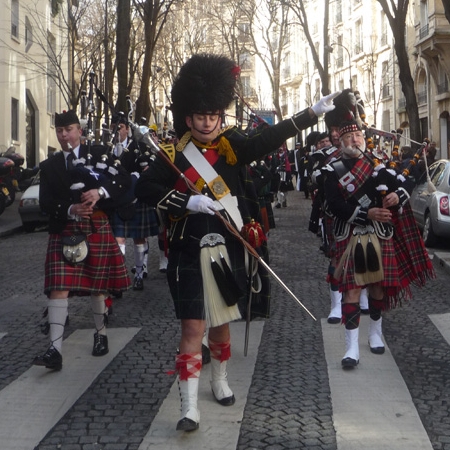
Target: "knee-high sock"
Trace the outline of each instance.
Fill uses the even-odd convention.
[[[144,244],[134,244],[134,253],[136,269],[136,276],[142,277],[144,258],[145,249],[146,245]]]
[[[344,303],[342,306],[342,321],[345,325],[346,330],[350,330],[355,329],[359,327],[360,319],[360,305],[357,303]]]
[[[105,304],[105,296],[101,294],[102,295],[91,295],[91,305],[94,315],[95,328],[100,335],[106,335],[105,316],[107,312],[107,308]]]
[[[56,348],[62,354],[62,345],[64,330],[64,328],[68,313],[68,298],[65,299],[56,299],[48,300],[48,320],[50,327],[50,337],[52,346]]]

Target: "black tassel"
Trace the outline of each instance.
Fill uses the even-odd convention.
[[[234,275],[231,269],[228,265],[222,253],[220,253],[220,258],[223,270],[224,270],[225,276],[230,290],[236,298],[235,304],[236,303],[239,297],[242,296],[242,291],[238,284],[237,283]]]
[[[220,292],[222,295],[227,305],[228,306],[232,306],[236,304],[239,298],[235,296],[230,288],[226,277],[224,272],[218,263],[211,257],[211,269]]]
[[[355,247],[354,254],[354,259],[355,273],[359,273],[361,274],[366,272],[366,266],[364,249],[361,243],[360,238],[358,238],[358,241]]]
[[[369,241],[367,245],[367,266],[369,271],[372,272],[376,272],[380,270],[380,265],[378,255],[372,242],[369,237]]]

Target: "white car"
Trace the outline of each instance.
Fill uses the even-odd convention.
[[[34,177],[30,185],[22,195],[18,210],[21,218],[24,231],[29,232],[33,232],[37,226],[45,226],[48,222],[48,216],[41,211],[39,200],[39,191],[40,177],[39,171]]]
[[[426,246],[432,247],[436,245],[440,238],[450,238],[450,211],[449,207],[450,193],[450,160],[444,159],[434,162],[429,168],[429,181],[425,173],[422,174],[417,185],[413,191],[410,200],[411,207],[418,226],[423,231],[422,235]]]

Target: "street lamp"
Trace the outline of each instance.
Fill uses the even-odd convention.
[[[351,90],[352,88],[352,84],[351,65],[351,57],[350,52],[347,47],[339,43],[331,43],[330,45],[326,45],[324,49],[330,53],[334,52],[333,51],[333,46],[339,46],[343,48],[347,53],[348,54],[349,68],[349,85]]]

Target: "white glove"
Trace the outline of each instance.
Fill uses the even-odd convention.
[[[336,97],[342,92],[338,91],[336,92],[328,95],[320,99],[316,104],[311,107],[311,108],[317,117],[323,114],[333,110],[335,107],[333,100]]]
[[[140,176],[139,172],[133,172],[132,171],[131,176],[133,176],[137,179],[141,178],[140,177]]]
[[[206,213],[207,214],[214,215],[219,209],[218,207],[211,198],[204,195],[192,195],[189,199],[186,206],[186,208],[194,212]]]

